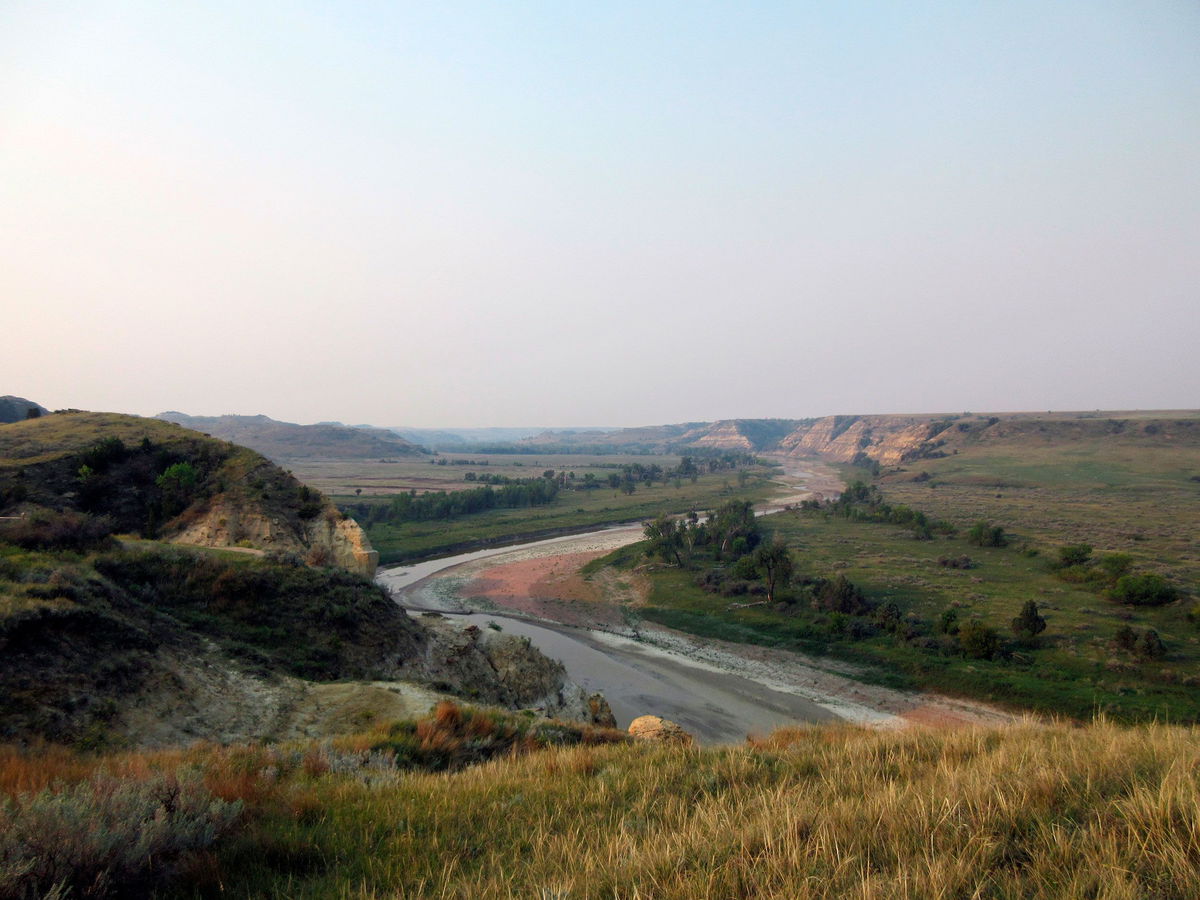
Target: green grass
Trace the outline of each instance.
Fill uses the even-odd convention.
[[[1185,586],[1200,583],[1200,550],[1195,529],[1200,502],[1200,482],[1190,480],[1200,473],[1200,451],[1192,446],[1123,443],[1118,435],[1105,440],[1083,440],[1068,444],[982,444],[943,459],[917,461],[884,475],[878,482],[891,503],[903,503],[963,526],[987,518],[1041,546],[1086,542],[1105,552],[1130,552],[1143,564],[1172,575]],[[931,478],[918,484],[911,479],[923,471]]]
[[[703,635],[829,654],[869,665],[869,678],[900,686],[936,689],[1024,708],[1086,718],[1100,710],[1126,720],[1200,721],[1195,692],[1200,683],[1200,627],[1196,623],[1195,589],[1200,577],[1200,556],[1195,528],[1200,501],[1200,453],[1187,436],[1133,434],[1089,435],[1032,429],[1006,439],[968,444],[945,458],[919,460],[884,472],[876,481],[888,503],[906,505],[959,527],[959,536],[918,542],[904,527],[836,518],[820,513],[790,511],[762,520],[793,548],[800,575],[828,577],[844,574],[878,604],[895,603],[907,618],[905,629],[920,633],[924,641],[907,641],[885,632],[852,640],[838,619],[800,604],[784,612],[768,607],[730,609],[730,599],[700,589],[693,574],[658,566],[649,572],[653,587],[644,618]],[[1159,607],[1128,607],[1107,600],[1101,586],[1066,583],[1052,571],[1058,546],[1077,543],[1092,544],[1096,554],[1129,553],[1135,571],[1162,573],[1181,593],[1181,600]],[[954,608],[961,623],[976,620],[997,630],[1012,652],[994,660],[966,659],[934,626],[944,610]],[[1164,660],[1148,660],[1112,647],[1112,637],[1126,624],[1139,632],[1154,629],[1168,648]],[[1020,646],[1009,625],[1027,600],[1035,600],[1049,626],[1036,647]],[[961,536],[980,519],[1002,526],[1012,541],[1006,548],[971,547]],[[939,566],[937,558],[969,556],[976,565],[966,570]],[[629,549],[609,560],[624,567],[634,564]],[[868,472],[844,467],[845,478],[867,480]]]
[[[770,496],[777,488],[769,482],[768,469],[762,468],[745,488],[739,487],[737,472],[700,475],[695,484],[684,478],[678,488],[671,483],[657,483],[650,487],[639,485],[635,493],[630,495],[607,488],[561,492],[553,503],[541,507],[495,510],[448,520],[366,526],[367,534],[384,565],[450,554],[474,545],[559,531],[583,530],[609,524],[649,519],[663,513],[672,514],[712,508],[729,499],[740,498],[758,501]],[[333,498],[344,506],[355,502],[357,498],[343,496]]]
[[[944,610],[954,608],[962,624],[974,618],[996,629],[1013,646],[1011,658],[990,660],[964,658],[951,646],[923,648],[884,632],[856,640],[838,630],[837,617],[815,611],[803,602],[788,608],[767,606],[733,609],[730,603],[748,598],[721,596],[698,587],[695,572],[660,565],[644,568],[653,587],[641,614],[647,620],[704,636],[826,654],[868,665],[867,679],[899,687],[936,689],[1016,707],[1086,718],[1101,710],[1123,720],[1161,719],[1189,722],[1200,720],[1194,692],[1200,680],[1200,629],[1189,617],[1190,600],[1156,608],[1118,606],[1084,586],[1064,583],[1051,572],[1046,553],[1030,556],[1026,547],[978,548],[957,537],[920,542],[899,526],[854,521],[800,511],[775,514],[761,521],[793,548],[800,575],[831,577],[842,573],[878,604],[894,602],[914,628],[934,642],[940,639],[934,626]],[[1114,650],[1109,642],[1122,625],[1155,629],[1169,648],[1167,659],[1144,662]],[[1017,645],[1009,625],[1028,599],[1036,600],[1048,625],[1036,648]],[[641,562],[636,548],[625,548],[592,564],[592,571],[604,565],[632,566]],[[938,557],[971,557],[975,567],[964,570],[939,566]]]

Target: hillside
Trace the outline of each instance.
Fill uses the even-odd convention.
[[[330,502],[254,451],[159,420],[118,414],[69,412],[0,426],[0,515],[35,515],[41,509],[108,517],[114,530],[177,543],[211,547],[244,547],[297,554],[313,563],[333,563],[372,575],[378,558],[357,523],[342,516]]]
[[[157,417],[212,436],[248,447],[275,461],[284,462],[295,459],[327,458],[362,459],[415,456],[424,453],[423,449],[386,430],[358,428],[335,424],[302,425],[278,421],[263,415],[249,416],[225,415],[217,417],[193,416],[174,411],[160,413]]]
[[[414,621],[370,578],[377,557],[359,528],[322,497],[255,452],[162,421],[102,413],[60,413],[0,426],[0,657],[0,738],[25,740],[40,738],[83,745],[172,743],[200,738],[231,740],[344,730],[350,714],[371,717],[412,712],[447,692],[505,706],[533,706],[587,719],[604,708],[567,680],[563,669],[515,637],[457,628],[439,619]],[[348,679],[368,682],[357,687],[325,685]]]

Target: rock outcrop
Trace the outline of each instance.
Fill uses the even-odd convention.
[[[867,416],[829,416],[801,425],[780,441],[779,449],[791,455],[817,457],[837,462],[852,462],[860,453],[883,465],[895,465],[917,454],[937,439],[939,433],[950,426],[944,420],[938,421],[930,417]]]
[[[336,565],[369,577],[374,577],[378,562],[378,552],[373,549],[364,531],[353,519],[344,517],[330,504],[319,515],[307,521],[293,522],[281,515],[270,513],[259,506],[217,497],[200,516],[188,521],[182,529],[169,537],[173,543],[205,547],[248,547],[266,551],[296,554],[312,565]]]
[[[694,737],[675,722],[654,715],[645,715],[632,720],[627,732],[637,740],[651,741],[686,746],[692,746],[695,742]]]
[[[836,462],[873,461],[888,467],[920,459],[944,457],[979,444],[993,445],[1008,442],[1021,447],[1101,440],[1129,444],[1152,443],[1197,446],[1200,442],[1200,419],[1194,415],[1150,417],[1143,413],[1123,417],[1118,413],[1046,413],[911,415],[830,416],[802,423],[779,442],[778,450],[797,457],[817,457]]]
[[[416,619],[428,635],[422,655],[406,664],[403,676],[423,682],[438,690],[458,695],[477,702],[515,708],[533,709],[547,716],[612,727],[616,724],[612,712],[602,695],[590,694],[569,679],[562,664],[544,655],[525,638],[471,625],[463,627],[452,618],[429,612]]]

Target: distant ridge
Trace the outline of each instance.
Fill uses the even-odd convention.
[[[894,415],[842,415],[805,419],[734,419],[627,428],[608,431],[547,431],[516,442],[510,450],[549,453],[701,453],[709,451],[776,452],[798,457],[818,457],[838,462],[871,461],[894,466],[911,460],[949,455],[957,449],[974,443],[1036,439],[1042,443],[1096,438],[1200,444],[1200,412],[1184,410],[1155,411],[1022,412],[1012,413],[941,413]]]
[[[46,415],[49,411],[36,402],[10,395],[0,396],[0,423],[10,423],[24,420],[30,417],[30,411],[35,409],[37,416]]]
[[[501,444],[517,443],[544,433],[561,434],[604,433],[613,429],[600,427],[549,430],[544,427],[489,427],[467,428],[421,428],[405,426],[392,426],[387,430],[413,443],[434,449],[453,451],[458,448],[469,449],[481,446]],[[373,426],[355,426],[370,429]]]
[[[376,429],[369,430],[334,424],[302,425],[275,420],[263,415],[248,416],[228,415],[214,417],[194,416],[175,411],[159,413],[157,418],[170,422],[254,449],[276,462],[300,459],[331,458],[354,459],[387,458],[424,454],[423,449],[388,431]]]

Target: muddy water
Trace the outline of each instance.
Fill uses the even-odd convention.
[[[691,663],[686,658],[664,652],[629,639],[572,628],[546,626],[492,614],[455,616],[485,629],[493,622],[505,632],[525,636],[544,653],[563,662],[571,678],[591,692],[600,691],[605,695],[621,728],[640,715],[653,714],[676,721],[704,744],[740,742],[749,734],[765,735],[782,726],[836,720],[837,715],[797,695],[769,689],[752,680]]]

